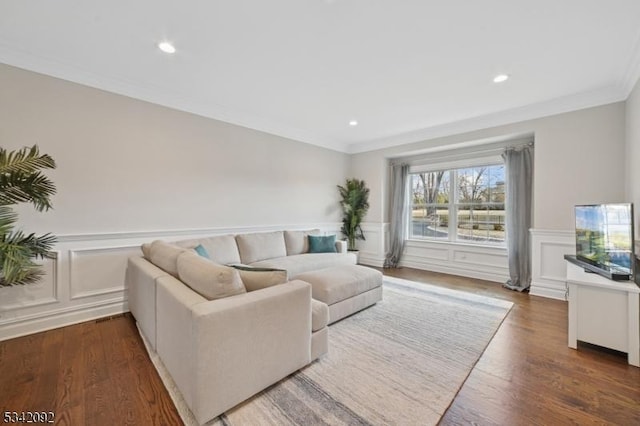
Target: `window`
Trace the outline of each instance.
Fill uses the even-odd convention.
[[[505,176],[503,164],[489,164],[479,166],[412,173],[410,179],[411,214],[409,236],[415,239],[429,239],[486,244],[505,244]]]

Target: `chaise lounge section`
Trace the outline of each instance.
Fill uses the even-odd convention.
[[[330,268],[298,274],[296,279],[310,283],[312,287],[312,296],[314,300],[320,301],[328,306],[329,316],[329,325],[382,300],[382,273],[374,269],[357,265],[343,265]]]

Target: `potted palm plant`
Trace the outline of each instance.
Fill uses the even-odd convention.
[[[343,214],[341,233],[347,240],[348,250],[356,251],[356,240],[366,240],[361,227],[361,223],[368,210],[369,206],[368,198],[369,196],[369,190],[363,180],[353,179],[347,179],[345,186],[337,185],[341,199],[340,202]]]
[[[27,235],[21,230],[14,230],[18,217],[10,206],[24,202],[31,203],[39,212],[52,208],[50,198],[56,191],[54,184],[42,173],[41,169],[52,169],[56,167],[54,160],[48,154],[40,154],[36,145],[32,147],[9,152],[5,148],[0,148],[0,286],[8,286],[33,283],[38,281],[44,273],[34,259],[52,257],[50,251],[55,241],[55,237],[49,233],[39,237],[32,233]]]

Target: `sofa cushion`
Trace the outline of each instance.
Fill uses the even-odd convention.
[[[309,253],[336,253],[336,235],[322,236],[318,236],[308,235],[309,245]]]
[[[312,318],[312,332],[318,331],[328,325],[329,318],[329,311],[328,306],[324,303],[314,299],[311,300]]]
[[[287,255],[283,231],[276,231],[274,232],[267,232],[243,234],[237,235],[236,239],[241,261],[236,263],[250,264],[259,261],[267,259],[283,257]]]
[[[357,265],[351,265],[349,266],[340,266],[299,274],[297,279],[308,282],[312,285],[312,295],[314,299],[321,301],[329,305],[345,300],[382,286],[382,273],[375,269]]]
[[[238,271],[236,269],[226,266],[217,264],[190,251],[186,251],[179,255],[177,261],[177,266],[179,279],[196,292],[209,300],[218,299],[247,292],[243,284]]]
[[[200,240],[200,244],[206,249],[209,254],[210,259],[217,263],[221,264],[240,263],[240,256],[234,235],[222,235],[208,238],[204,238]]]
[[[357,256],[352,253],[308,253],[306,254],[288,256],[260,261],[252,263],[251,266],[283,269],[288,272],[289,279],[293,279],[300,273],[342,265],[355,265],[357,262]]]
[[[155,240],[149,247],[149,259],[152,263],[175,277],[178,277],[177,260],[179,255],[186,251],[185,249],[161,240]]]
[[[313,229],[311,230],[289,231],[285,230],[284,233],[285,242],[287,254],[288,256],[306,253],[309,251],[309,244],[307,236],[310,235],[320,235],[320,229]]]
[[[203,246],[209,255],[209,258],[216,263],[223,264],[241,263],[240,257],[234,235],[218,235],[218,236],[196,239],[183,240],[175,242],[175,244],[181,247],[192,249],[199,245]]]
[[[255,267],[244,265],[229,265],[238,270],[243,283],[247,291],[249,292],[284,283],[288,281],[287,271],[280,269]]]

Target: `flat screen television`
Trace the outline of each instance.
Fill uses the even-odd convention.
[[[617,203],[613,204],[575,205],[576,254],[575,258],[586,270],[597,273],[613,280],[633,280],[635,267],[633,209],[633,203]]]

